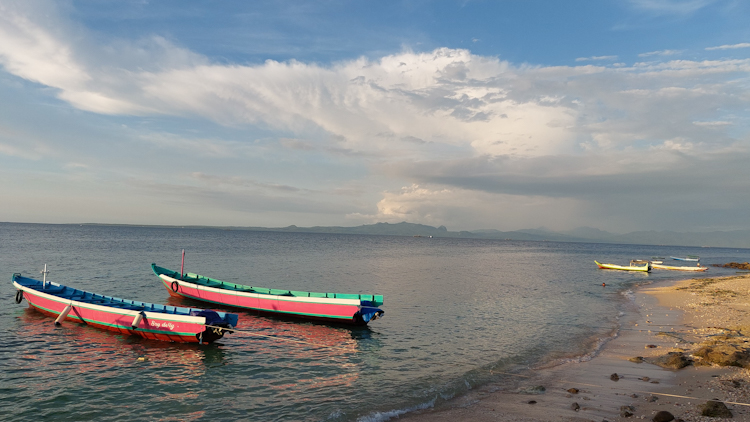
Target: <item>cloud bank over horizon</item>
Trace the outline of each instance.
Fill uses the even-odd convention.
[[[31,209],[20,210],[8,204],[0,208],[2,221],[82,222],[230,225],[339,225],[405,221],[463,229],[492,228],[506,230],[543,226],[562,230],[586,225],[618,232],[646,229],[693,230],[750,228],[745,218],[750,205],[749,135],[750,52],[742,41],[693,49],[643,49],[629,60],[616,53],[570,58],[571,65],[516,63],[466,48],[443,47],[421,50],[401,46],[400,51],[374,56],[362,55],[326,63],[291,60],[249,63],[211,58],[160,34],[144,33],[136,39],[114,36],[80,25],[73,7],[44,2],[9,2],[0,4],[0,90],[5,118],[0,118],[0,156],[5,194],[24,200]],[[634,2],[646,10],[668,13],[671,9],[652,2]],[[41,209],[54,200],[56,213]]]

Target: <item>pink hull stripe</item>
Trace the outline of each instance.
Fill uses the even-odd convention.
[[[204,301],[231,306],[262,311],[320,318],[326,318],[346,320],[351,320],[360,309],[359,300],[349,299],[295,297],[241,292],[196,285],[169,277],[161,274],[160,278],[167,289],[171,291],[171,285],[175,280],[179,285],[177,293],[182,296]]]
[[[175,315],[173,316],[145,311],[146,317],[141,320],[137,330],[133,330],[131,325],[139,312],[128,310],[120,310],[110,307],[80,302],[72,301],[73,307],[65,319],[72,321],[81,321],[107,330],[142,336],[148,338],[168,339],[176,341],[198,342],[196,335],[204,331],[205,317]],[[40,293],[34,290],[24,288],[24,297],[31,306],[45,313],[59,315],[71,301]]]

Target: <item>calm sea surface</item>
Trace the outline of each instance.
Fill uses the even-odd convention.
[[[628,300],[624,292],[639,284],[706,276],[702,274],[657,271],[647,274],[598,270],[593,261],[626,264],[635,257],[700,255],[702,265],[750,260],[750,250],[682,247],[255,232],[236,230],[20,224],[0,223],[0,271],[7,281],[0,283],[0,411],[3,420],[108,421],[136,420],[383,421],[420,407],[436,405],[485,383],[512,383],[507,373],[522,373],[533,367],[588,355],[618,328],[618,316]],[[383,294],[385,316],[364,328],[346,328],[261,317],[239,310],[241,333],[227,335],[217,344],[203,346],[175,344],[120,335],[69,322],[55,328],[52,319],[14,302],[13,272],[39,279],[44,263],[51,272],[47,279],[89,291],[131,299],[176,305],[212,307],[170,297],[150,268],[151,263],[179,270],[182,249],[186,249],[186,270],[226,281],[269,287],[309,291]],[[730,275],[736,271],[711,268],[707,275]]]

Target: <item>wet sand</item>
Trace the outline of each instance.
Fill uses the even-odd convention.
[[[428,409],[400,416],[410,422],[431,421],[518,421],[527,422],[550,421],[612,421],[652,420],[659,410],[669,412],[678,421],[715,421],[720,419],[701,415],[702,407],[709,400],[719,400],[731,411],[734,421],[750,421],[750,370],[732,366],[719,366],[693,354],[708,344],[730,343],[742,349],[750,344],[750,305],[750,275],[739,276],[686,280],[663,286],[648,286],[637,289],[633,306],[623,317],[623,325],[617,337],[607,343],[597,355],[588,361],[563,364],[555,367],[533,370],[530,376],[521,378],[515,387],[488,385],[453,400],[439,409]],[[667,369],[646,361],[678,351],[695,362],[681,369]],[[637,356],[647,359],[638,364]]]

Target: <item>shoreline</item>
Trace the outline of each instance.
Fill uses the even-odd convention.
[[[733,414],[733,420],[750,421],[750,400],[750,369],[750,348],[750,307],[750,275],[741,275],[682,280],[659,286],[649,285],[641,286],[634,291],[632,304],[622,317],[621,327],[617,336],[606,343],[594,357],[585,361],[564,363],[557,366],[530,370],[530,376],[519,379],[517,388],[487,385],[450,400],[445,406],[411,412],[398,417],[412,422],[429,421],[507,421],[530,422],[553,421],[603,421],[652,420],[658,411],[669,412],[675,419],[687,422],[717,420],[700,414],[703,406],[710,400],[719,400]],[[656,363],[685,365],[688,360],[689,365],[679,369],[667,369]],[[735,356],[735,362],[722,361],[718,354]],[[744,366],[721,366],[729,363]]]

